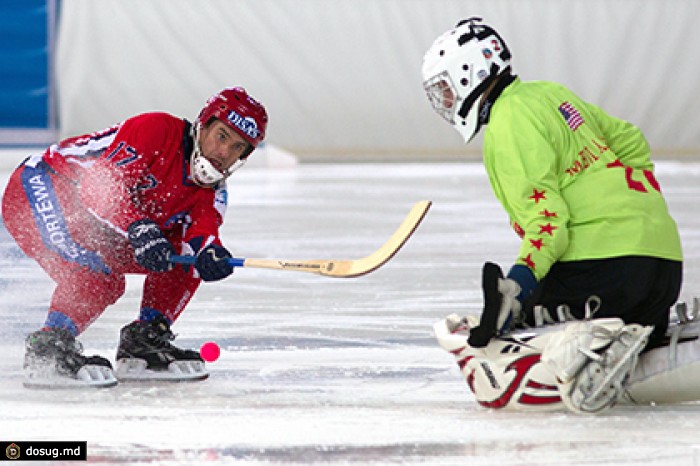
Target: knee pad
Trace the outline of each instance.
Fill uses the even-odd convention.
[[[550,340],[543,352],[542,359],[543,363],[549,366],[556,376],[563,403],[572,411],[579,413],[597,413],[614,405],[625,393],[625,385],[636,366],[639,355],[645,346],[654,327],[645,327],[635,324],[625,326],[621,319],[611,318],[571,323],[558,335]]]

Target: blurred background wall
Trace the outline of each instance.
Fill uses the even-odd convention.
[[[499,30],[513,52],[515,71],[525,80],[541,79],[558,81],[615,115],[633,122],[644,130],[657,156],[687,156],[700,154],[698,60],[700,1],[694,0],[178,0],[4,0],[0,7],[3,42],[0,58],[3,85],[0,91],[0,143],[13,143],[6,130],[27,129],[26,142],[40,142],[54,131],[63,137],[103,128],[142,111],[162,110],[193,120],[207,98],[222,87],[241,85],[266,105],[271,116],[267,141],[294,153],[302,160],[456,160],[479,155],[480,140],[465,147],[457,133],[433,113],[423,93],[420,72],[423,54],[435,38],[463,18],[479,15]],[[32,65],[44,83],[24,79]],[[43,14],[28,21],[22,8]],[[20,56],[35,56],[34,64],[21,62]],[[19,16],[24,26],[11,26]]]
[[[56,89],[54,78],[55,34],[57,23],[57,1],[35,0],[1,0],[0,5],[0,145],[21,144],[54,140],[57,134]]]

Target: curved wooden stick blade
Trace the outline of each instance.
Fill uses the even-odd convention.
[[[377,269],[389,261],[401,248],[412,235],[420,224],[432,205],[432,201],[420,201],[414,205],[402,223],[384,245],[368,256],[354,260],[337,260],[333,259],[319,260],[288,261],[269,259],[245,259],[244,266],[249,267],[308,272],[330,277],[347,278],[355,277],[367,274]]]

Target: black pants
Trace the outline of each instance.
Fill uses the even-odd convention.
[[[540,282],[534,294],[524,305],[526,323],[534,326],[533,305],[544,305],[554,317],[557,306],[564,304],[569,306],[572,314],[577,318],[584,318],[586,301],[592,294],[601,298],[601,305],[594,317],[618,317],[628,324],[654,325],[655,329],[651,335],[648,347],[656,346],[663,338],[668,328],[670,309],[679,297],[682,280],[682,262],[646,257],[633,256],[607,259],[555,263],[548,274]]]

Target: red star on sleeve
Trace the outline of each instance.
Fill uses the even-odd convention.
[[[534,200],[536,204],[541,200],[546,200],[545,194],[545,190],[539,191],[537,189],[533,189],[533,194],[528,198]]]
[[[543,210],[543,211],[538,214],[548,218],[551,217],[557,217],[557,214],[553,212],[550,212],[546,209]]]
[[[522,238],[525,236],[525,232],[523,229],[517,222],[513,222],[512,226],[517,235],[521,238]]]
[[[549,223],[545,225],[540,225],[540,229],[539,234],[543,234],[546,233],[550,235],[551,236],[553,236],[553,231],[559,227],[557,227],[550,224],[552,223]]]
[[[543,246],[543,240],[541,239],[534,240],[530,239],[531,245],[537,249],[539,252]]]
[[[530,269],[534,270],[535,268],[535,264],[531,257],[531,254],[529,254],[524,258],[522,258],[522,259]]]

